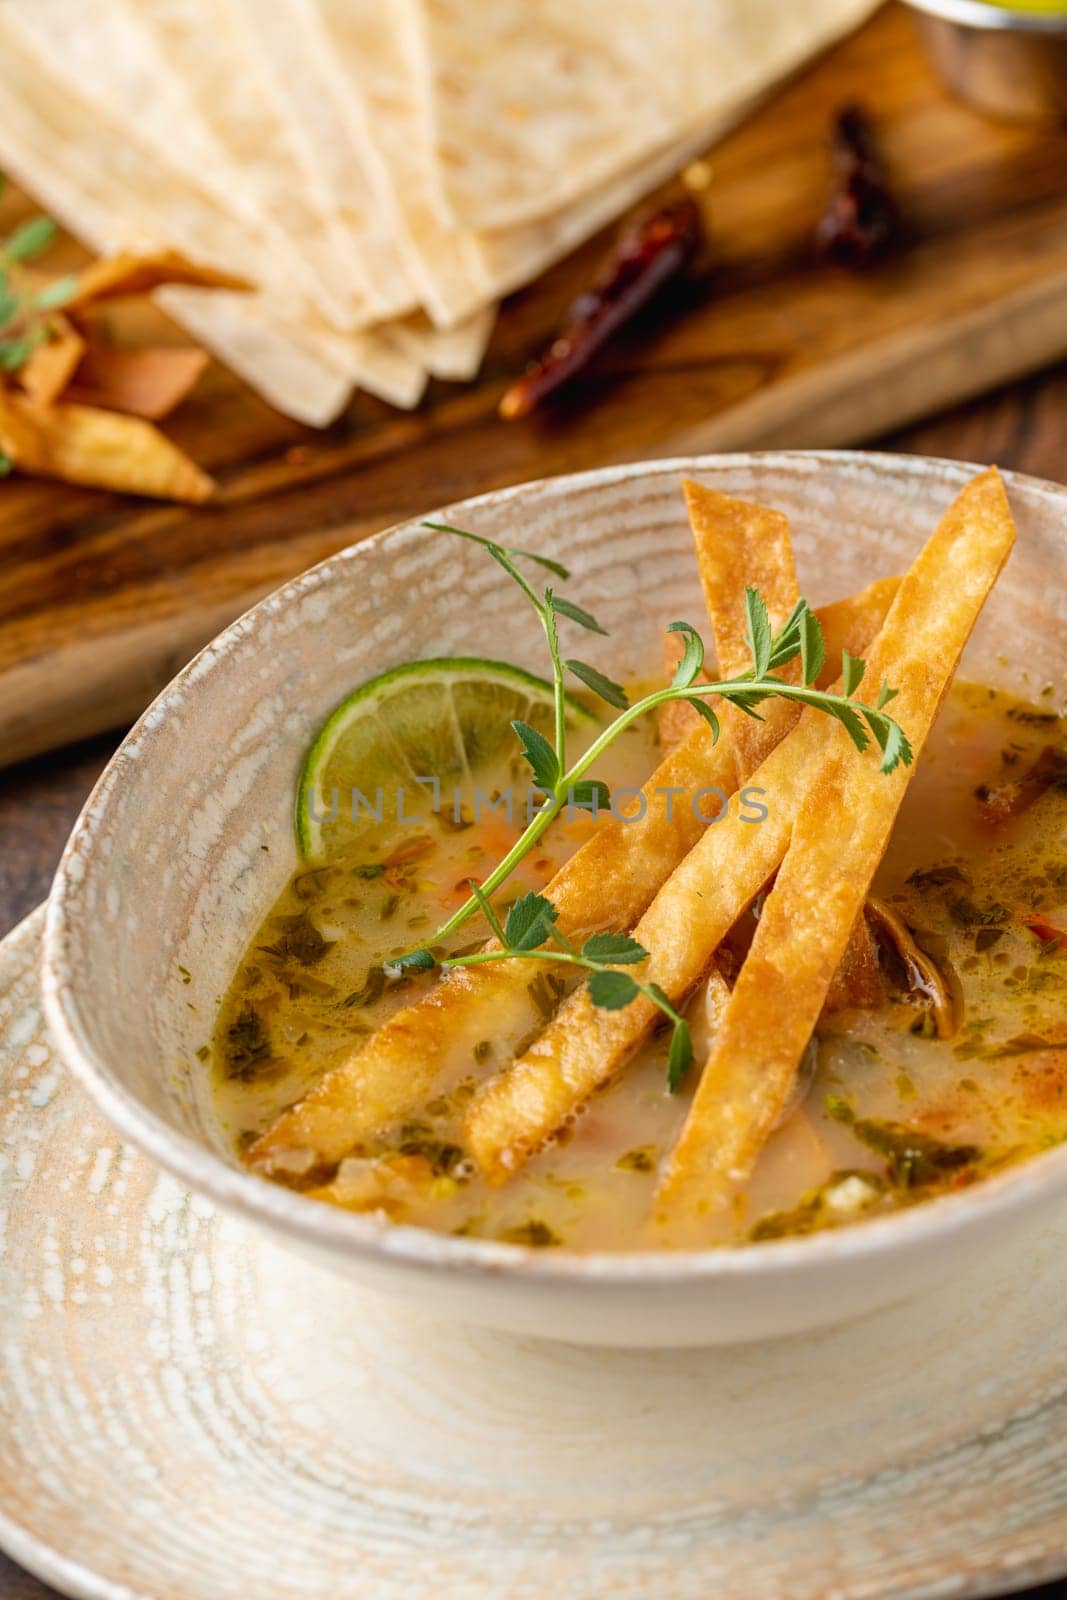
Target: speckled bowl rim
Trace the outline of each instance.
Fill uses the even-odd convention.
[[[170,682],[125,738],[87,800],[63,853],[50,894],[43,938],[41,978],[44,1012],[57,1052],[119,1134],[179,1181],[229,1210],[319,1252],[408,1265],[451,1275],[579,1284],[608,1290],[644,1282],[665,1286],[733,1280],[791,1279],[818,1264],[899,1255],[922,1245],[962,1235],[1067,1190],[1067,1144],[963,1191],[848,1227],[803,1238],[697,1251],[593,1253],[546,1251],[492,1241],[456,1237],[329,1207],[230,1166],[222,1157],[166,1124],[112,1077],[89,1043],[82,1020],[82,999],[72,978],[72,952],[80,936],[76,919],[68,917],[66,892],[90,870],[110,805],[134,759],[142,766],[171,698],[196,691],[196,679],[226,669],[228,654],[279,608],[330,583],[353,549],[375,551],[416,536],[410,518],[341,551],[278,588],[231,624]],[[510,486],[452,505],[449,516],[516,500],[543,487],[589,489],[631,479],[736,467],[739,472],[758,465],[787,470],[800,461],[832,473],[853,466],[885,470],[888,476],[930,478],[946,489],[960,488],[981,467],[946,459],[864,451],[801,450],[733,453],[629,463]],[[1005,482],[1061,501],[1067,521],[1067,486],[1006,471]]]

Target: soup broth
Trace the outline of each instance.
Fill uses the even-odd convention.
[[[508,1065],[490,1015],[479,1047],[450,1063],[426,1103],[326,1171],[292,1167],[280,1180],[354,1209],[382,1209],[395,1220],[455,1234],[582,1251],[739,1244],[819,1231],[948,1192],[1060,1142],[1067,1134],[1067,752],[1062,719],[982,686],[955,685],[919,762],[872,892],[885,910],[876,925],[887,998],[876,1010],[823,1013],[793,1103],[730,1210],[703,1224],[651,1232],[648,1221],[658,1169],[682,1126],[713,1028],[702,989],[688,1003],[697,1057],[678,1094],[666,1089],[667,1036],[661,1033],[506,1185],[490,1189],[462,1147],[462,1113],[478,1083]],[[398,831],[362,859],[340,858],[296,874],[252,940],[221,1008],[208,1057],[219,1118],[238,1153],[384,1020],[438,979],[432,974],[389,978],[388,961],[426,937],[466,896],[468,879],[499,859],[521,827],[498,812],[474,819],[468,797],[457,819],[449,810]],[[505,898],[542,885],[597,823],[582,814],[556,823],[510,882]],[[655,762],[649,735],[629,734],[612,753],[609,783],[641,783]],[[540,1003],[547,1019],[566,985],[546,964]],[[455,941],[465,949],[486,937],[486,926],[469,923]],[[759,901],[730,937],[743,951]]]

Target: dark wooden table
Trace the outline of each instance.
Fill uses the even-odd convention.
[[[115,734],[0,772],[0,936],[45,898],[56,862],[72,824],[120,735]],[[1067,480],[1067,365],[1038,376],[883,441],[880,447],[999,465],[1050,479]],[[0,1555],[0,1600],[43,1600],[52,1593]],[[1067,1596],[1067,1584],[1057,1583],[1032,1592],[1033,1600]]]

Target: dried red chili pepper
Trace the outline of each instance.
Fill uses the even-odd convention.
[[[851,104],[838,113],[834,129],[832,151],[834,178],[826,209],[817,229],[817,242],[821,255],[841,265],[861,268],[874,264],[885,256],[899,237],[900,221],[898,208],[889,184],[888,173],[872,123],[863,108]]]
[[[587,366],[593,356],[623,324],[633,317],[671,277],[679,273],[695,254],[703,235],[700,210],[693,199],[683,196],[651,214],[645,214],[627,225],[588,289],[570,307],[561,330],[546,351],[505,394],[498,409],[502,417],[509,420],[525,416]]]

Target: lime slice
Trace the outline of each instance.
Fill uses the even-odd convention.
[[[365,683],[339,705],[316,736],[305,759],[298,787],[295,828],[302,857],[314,862],[373,851],[399,832],[398,791],[403,795],[405,812],[427,808],[434,798],[429,779],[438,779],[440,813],[452,815],[457,792],[468,799],[476,786],[487,792],[508,782],[525,784],[529,777],[511,722],[523,719],[551,739],[554,725],[553,685],[509,664],[477,658],[442,658],[402,665]],[[589,742],[598,724],[593,714],[568,695],[568,727],[575,737],[575,754]]]

